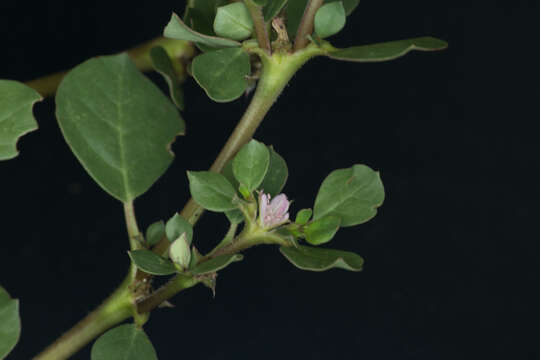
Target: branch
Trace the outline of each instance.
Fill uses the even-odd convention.
[[[294,51],[300,50],[306,47],[309,41],[307,37],[313,33],[314,25],[314,21],[315,15],[318,10],[321,6],[325,0],[309,0],[308,4],[307,4],[298,29],[296,35],[294,47]]]

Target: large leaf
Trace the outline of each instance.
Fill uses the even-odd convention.
[[[359,255],[349,252],[337,250],[321,248],[316,248],[298,245],[299,246],[283,247],[285,246],[280,247],[281,253],[294,265],[302,270],[317,271],[324,271],[333,268],[339,268],[351,271],[361,271],[363,266],[364,261]]]
[[[170,38],[189,41],[206,45],[212,47],[218,48],[225,47],[235,47],[240,46],[239,42],[229,39],[206,35],[193,30],[188,26],[174,13],[173,13],[171,18],[164,30],[164,36]]]
[[[233,201],[237,193],[227,179],[222,175],[217,173],[206,171],[194,172],[196,171],[189,171],[188,175],[190,191],[195,202],[196,202],[204,208],[212,211],[221,212],[237,208]]]
[[[253,22],[250,14],[246,6],[243,2],[236,2],[218,8],[217,11],[213,26],[214,31],[219,36],[235,40],[244,40],[251,36],[254,28]]]
[[[287,180],[288,176],[288,170],[287,165],[284,159],[271,147],[269,147],[270,157],[270,164],[268,170],[264,179],[262,183],[258,188],[264,190],[265,193],[269,194],[273,197],[280,193],[284,186]]]
[[[135,250],[128,252],[129,255],[134,264],[141,270],[147,273],[154,275],[169,275],[177,272],[177,270],[171,261],[168,260],[151,251],[143,249]]]
[[[329,174],[322,184],[316,198],[313,213],[313,219],[317,220],[329,215],[337,216],[342,220],[341,225],[343,227],[351,226],[363,223],[369,220],[376,215],[377,209],[382,203],[384,199],[384,189],[378,172],[376,172],[364,165],[355,165],[350,168],[336,170]]]
[[[11,351],[18,342],[21,330],[21,323],[19,313],[19,301],[11,298],[5,289],[0,286],[0,359],[4,359]]]
[[[65,138],[75,155],[94,180],[107,192],[120,201],[129,202],[149,189],[152,185],[166,170],[172,161],[174,156],[169,148],[177,135],[183,134],[185,125],[176,108],[159,89],[138,70],[126,54],[119,55],[93,58],[76,67],[66,75],[58,89],[56,98],[58,122]]]
[[[401,57],[413,50],[424,51],[433,51],[445,49],[448,45],[445,41],[431,37],[419,37],[417,38],[360,46],[356,46],[343,49],[332,48],[327,52],[327,56],[334,59],[356,62],[379,62],[391,60]]]
[[[183,90],[177,74],[172,62],[168,54],[164,48],[160,46],[155,46],[150,51],[150,58],[154,69],[163,76],[167,83],[169,88],[170,97],[174,103],[179,109],[184,110],[185,107]]]
[[[314,29],[317,34],[320,38],[325,38],[333,35],[337,33],[342,30],[345,25],[346,17],[345,10],[341,1],[325,4],[319,8],[315,16],[314,23]]]
[[[224,268],[233,262],[240,261],[243,259],[243,255],[239,254],[224,254],[226,255],[221,255],[195,266],[190,272],[194,275],[201,275],[209,273],[216,272]]]
[[[280,12],[287,3],[288,0],[269,0],[268,4],[263,8],[263,11],[264,19],[267,23],[269,21],[279,14]]]
[[[32,108],[34,103],[43,98],[33,89],[19,82],[8,80],[0,80],[0,160],[12,159],[18,155],[16,144],[19,138],[29,132],[37,129],[38,125],[32,114]]]
[[[210,98],[217,102],[226,102],[234,100],[241,96],[249,85],[246,77],[250,74],[250,62],[249,55],[240,48],[226,48],[201,54],[194,59],[192,63],[192,70],[193,76],[197,82],[205,91]]]
[[[235,157],[232,164],[234,175],[238,182],[246,187],[247,191],[251,193],[254,190],[261,184],[268,170],[270,162],[270,155],[268,149],[264,144],[253,139],[243,146]]]
[[[114,328],[108,331],[97,339],[92,348],[91,353],[91,360],[158,360],[157,355],[153,346],[147,336],[142,329],[138,329],[135,324],[125,324]]]

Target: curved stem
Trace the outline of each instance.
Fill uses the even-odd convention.
[[[306,47],[309,41],[307,37],[313,33],[314,25],[314,21],[315,15],[317,11],[323,4],[324,0],[309,0],[308,4],[307,4],[299,26],[297,32],[295,40],[294,49],[296,52]]]
[[[252,18],[257,39],[260,48],[265,50],[269,54],[271,54],[271,46],[268,32],[268,28],[264,20],[264,17],[262,11],[262,7],[257,5],[251,0],[244,0],[245,5],[249,11]]]

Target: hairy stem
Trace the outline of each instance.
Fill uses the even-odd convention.
[[[299,26],[296,35],[294,47],[294,51],[298,51],[306,47],[309,41],[307,37],[313,33],[314,25],[314,21],[315,15],[317,11],[321,6],[325,0],[309,0],[308,4],[307,4]]]
[[[264,21],[264,17],[262,11],[262,7],[257,5],[251,0],[244,0],[244,2],[249,11],[254,24],[255,31],[258,43],[260,48],[265,50],[269,54],[271,54],[271,46],[268,32],[268,28]]]

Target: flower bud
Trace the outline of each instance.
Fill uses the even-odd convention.
[[[169,256],[172,261],[183,270],[186,270],[189,266],[191,258],[191,251],[189,246],[187,242],[186,233],[182,233],[182,235],[175,240],[171,245],[169,249]]]

